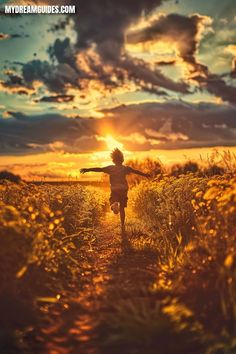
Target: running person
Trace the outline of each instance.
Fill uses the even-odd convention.
[[[127,197],[128,191],[128,184],[126,178],[127,175],[131,173],[146,177],[150,177],[150,175],[134,169],[131,167],[123,165],[124,160],[124,156],[122,152],[116,147],[111,154],[111,158],[114,165],[110,165],[102,168],[82,168],[79,172],[83,174],[89,172],[102,172],[108,174],[110,178],[110,183],[111,193],[109,201],[110,201],[111,210],[116,214],[120,213],[120,217],[122,233],[124,233],[125,229],[125,208],[127,207],[128,195]]]

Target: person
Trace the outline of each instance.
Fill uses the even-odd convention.
[[[110,178],[110,184],[111,192],[109,201],[110,201],[111,210],[116,214],[120,213],[121,229],[123,235],[125,232],[125,208],[127,207],[128,195],[127,197],[128,191],[128,185],[127,181],[126,176],[133,173],[134,174],[146,177],[150,177],[150,174],[144,173],[129,166],[123,165],[124,160],[124,156],[122,152],[117,148],[111,152],[111,157],[113,164],[105,167],[99,168],[100,167],[92,168],[82,168],[79,173],[83,174],[89,172],[102,172],[108,174]]]

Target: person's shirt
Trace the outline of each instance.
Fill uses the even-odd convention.
[[[103,168],[103,172],[109,174],[110,180],[110,185],[112,190],[127,190],[128,188],[128,184],[126,178],[127,175],[133,172],[133,170],[131,167],[123,165],[111,165]]]

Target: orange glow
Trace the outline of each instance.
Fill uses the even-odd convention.
[[[110,151],[116,148],[121,149],[119,150],[124,150],[124,145],[113,137],[112,135],[108,134],[105,136],[101,136],[103,137],[97,136],[97,140],[100,141],[104,141],[106,144],[108,150]]]
[[[215,148],[201,148],[169,150],[161,150],[155,149],[147,151],[128,151],[123,148],[123,144],[116,140],[113,136],[108,134],[104,137],[101,137],[107,146],[106,150],[81,154],[73,153],[64,153],[58,151],[34,155],[32,162],[32,155],[20,156],[2,156],[0,159],[0,170],[6,169],[20,175],[27,180],[68,180],[68,178],[78,178],[81,180],[100,180],[100,175],[96,174],[80,175],[79,170],[85,167],[102,167],[111,164],[110,155],[111,150],[115,147],[121,148],[124,153],[126,162],[131,159],[142,159],[148,157],[155,159],[158,158],[166,165],[184,162],[189,159],[200,162],[200,154],[203,159],[207,159]],[[217,148],[220,152],[229,150],[232,153],[236,154],[236,147],[219,147]]]
[[[114,138],[110,135],[107,135],[104,140],[105,140],[107,147],[110,150],[112,150],[116,148],[121,149],[119,150],[123,149],[123,144],[119,142]]]

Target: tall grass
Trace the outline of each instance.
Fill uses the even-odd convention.
[[[199,177],[191,173],[180,177],[164,176],[160,181],[144,182],[135,187],[130,194],[133,210],[140,223],[145,223],[147,242],[150,248],[150,234],[152,239],[151,247],[156,250],[158,263],[157,280],[153,285],[153,289],[158,298],[163,298],[164,304],[167,296],[175,305],[175,309],[168,314],[174,319],[178,306],[185,306],[191,313],[195,321],[202,330],[202,340],[205,344],[209,353],[233,353],[235,349],[236,297],[236,246],[236,236],[235,232],[236,222],[236,180],[231,173],[222,176],[208,177]],[[142,246],[145,250],[145,236],[142,232]]]
[[[34,322],[36,317],[40,316],[40,301],[56,302],[67,291],[76,286],[78,290],[83,284],[84,274],[90,266],[89,261],[89,252],[96,241],[96,229],[99,224],[104,213],[105,199],[99,192],[83,188],[77,185],[71,186],[52,186],[43,184],[39,186],[23,183],[16,184],[6,181],[0,185],[0,306],[2,321],[5,317],[5,323],[0,322],[4,329],[0,337],[0,346],[4,353],[19,352],[23,342],[22,338],[18,340],[21,327],[26,328]]]

